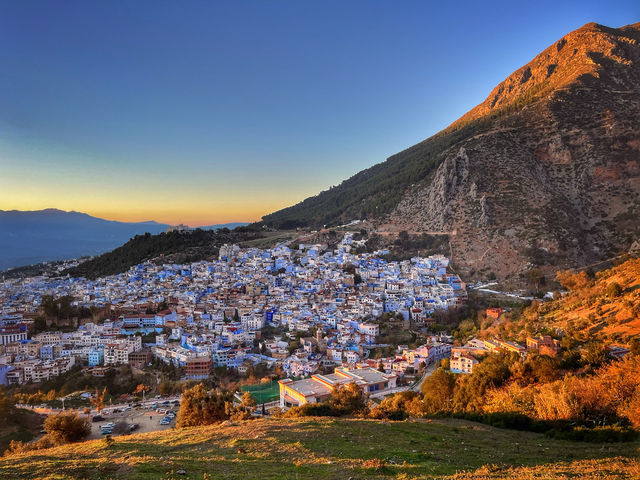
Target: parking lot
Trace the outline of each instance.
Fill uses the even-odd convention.
[[[100,427],[105,425],[110,422],[117,424],[125,421],[127,425],[138,424],[138,427],[131,433],[141,433],[169,429],[175,427],[175,418],[167,425],[162,425],[160,421],[165,417],[166,413],[161,413],[150,408],[146,409],[141,407],[138,409],[133,408],[124,411],[120,408],[116,408],[117,412],[113,412],[114,408],[108,408],[103,411],[102,416],[104,420],[97,422],[91,422],[91,426],[92,430],[90,438],[100,438],[104,437]],[[173,405],[169,406],[160,405],[158,410],[171,409],[177,413],[178,407]],[[114,430],[112,436],[118,435]],[[93,412],[91,417],[95,416],[96,412]]]

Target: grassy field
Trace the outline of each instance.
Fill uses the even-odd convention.
[[[274,400],[279,398],[279,385],[277,381],[273,381],[267,383],[261,384],[257,384],[242,386],[241,390],[245,392],[249,392],[257,404],[267,403]]]
[[[215,426],[158,432],[120,437],[110,446],[99,440],[0,459],[0,478],[15,479],[179,479],[348,479],[517,479],[583,478],[588,479],[640,479],[640,463],[638,459],[638,443],[601,445],[550,440],[539,434],[498,429],[460,420],[390,422],[342,419],[288,419],[284,420],[260,420]]]

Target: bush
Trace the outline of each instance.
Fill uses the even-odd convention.
[[[611,298],[619,297],[622,293],[622,287],[616,282],[612,282],[614,283],[609,284],[606,291],[608,296]]]
[[[229,404],[231,401],[231,395],[227,392],[220,393],[208,390],[202,383],[184,391],[176,423],[177,427],[187,427],[214,424],[229,419],[230,413]]]
[[[56,415],[52,415],[46,418],[43,426],[51,443],[55,445],[59,445],[81,441],[90,434],[91,428],[88,419],[81,417],[76,414],[63,412]]]
[[[368,410],[365,393],[354,383],[350,383],[346,385],[336,387],[332,392],[329,403],[333,409],[343,415],[354,414],[365,414]]]
[[[341,415],[341,412],[337,410],[327,402],[323,402],[319,403],[311,403],[289,409],[284,416],[287,417],[294,417],[317,416],[324,417],[329,416],[336,417]]]
[[[569,430],[553,429],[546,432],[546,436],[557,439],[595,443],[607,443],[628,442],[636,440],[639,436],[639,432],[630,428],[615,426],[606,426],[602,427],[596,427],[591,429],[583,427],[577,427]]]

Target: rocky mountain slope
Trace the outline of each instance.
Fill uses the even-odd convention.
[[[591,23],[565,36],[499,84],[483,102],[438,134],[345,181],[341,185],[297,205],[264,217],[266,224],[277,225],[282,223],[313,225],[363,218],[375,221],[380,231],[449,232],[453,259],[467,278],[486,276],[492,270],[501,279],[517,279],[525,270],[540,267],[550,271],[561,267],[586,265],[627,250],[640,235],[640,23],[616,29]]]

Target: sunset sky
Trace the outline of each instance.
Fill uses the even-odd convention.
[[[496,84],[566,33],[592,21],[615,27],[640,21],[639,1],[514,2],[306,1],[129,1],[0,1],[0,209],[32,210],[53,207],[124,221],[152,220],[193,225],[258,220],[261,216],[304,199],[437,132],[486,97]]]

